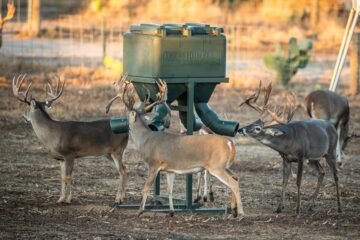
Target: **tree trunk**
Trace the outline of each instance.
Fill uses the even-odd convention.
[[[312,1],[311,12],[311,25],[312,27],[316,27],[318,25],[320,17],[320,9],[319,4],[320,6],[320,0],[314,0]]]
[[[360,61],[360,32],[355,32],[353,36],[352,46],[351,55],[350,53],[351,61],[350,71],[351,75],[350,87],[349,91],[351,95],[355,95],[359,93],[360,75],[359,63]]]
[[[28,0],[28,8],[27,27],[28,25],[27,31],[28,35],[32,37],[36,37],[39,35],[40,31],[40,25],[41,19],[40,10],[41,0]]]

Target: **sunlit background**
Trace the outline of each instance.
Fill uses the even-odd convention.
[[[25,71],[56,71],[60,74],[67,74],[68,78],[86,74],[88,79],[84,84],[93,83],[103,77],[115,79],[122,71],[122,34],[129,30],[129,25],[141,23],[184,23],[188,22],[205,23],[223,27],[227,38],[227,74],[230,78],[230,87],[250,87],[261,78],[279,82],[278,73],[264,63],[264,55],[273,53],[280,44],[282,54],[286,59],[290,38],[295,38],[299,41],[306,39],[312,42],[312,48],[308,53],[310,62],[291,77],[290,83],[301,82],[313,88],[318,88],[329,83],[351,5],[351,1],[339,0],[183,0],[136,0],[50,0],[46,1],[34,0],[0,0],[3,16],[5,16],[7,2],[15,2],[16,12],[13,19],[4,26],[3,35],[3,45],[0,50],[1,58],[0,75],[8,75],[14,73],[19,67]],[[346,64],[342,77],[342,84],[347,84],[350,78],[350,64]],[[36,16],[36,11],[40,11],[40,18]],[[39,2],[41,8],[34,7]]]

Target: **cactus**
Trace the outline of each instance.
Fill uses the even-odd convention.
[[[312,48],[312,41],[308,39],[304,39],[297,42],[296,38],[291,38],[289,42],[289,47],[287,56],[284,56],[281,45],[277,44],[274,54],[265,54],[264,59],[265,66],[276,71],[278,79],[283,85],[287,85],[293,76],[297,73],[298,69],[306,67],[310,59],[310,51]]]

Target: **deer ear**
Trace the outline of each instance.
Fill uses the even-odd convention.
[[[35,100],[30,100],[30,103],[32,107],[36,107],[36,103]]]
[[[264,132],[266,135],[276,136],[280,136],[284,134],[284,132],[278,129],[274,128],[266,128],[265,127]]]

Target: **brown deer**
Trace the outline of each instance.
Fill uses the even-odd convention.
[[[125,86],[122,95],[123,102],[129,111],[129,133],[135,143],[137,149],[149,168],[149,175],[145,183],[143,190],[143,196],[138,214],[141,215],[145,208],[145,204],[150,188],[154,181],[159,171],[163,171],[167,173],[168,192],[169,196],[170,216],[173,216],[174,210],[172,196],[175,173],[182,174],[195,173],[206,169],[232,190],[231,206],[234,217],[238,216],[244,216],[244,214],[237,177],[233,174],[229,168],[234,161],[235,153],[235,146],[229,139],[215,135],[184,135],[158,131],[160,132],[151,131],[146,122],[153,118],[153,113],[146,113],[155,105],[161,103],[166,103],[167,91],[167,84],[160,80],[156,82],[159,89],[156,101],[150,104],[149,101],[150,95],[148,94],[144,102],[136,110],[134,107],[135,99],[132,93],[128,91],[129,81]]]
[[[61,171],[61,193],[58,202],[60,203],[64,202],[71,203],[72,193],[71,189],[74,160],[77,158],[89,156],[100,156],[105,155],[108,159],[113,160],[115,164],[120,177],[119,185],[115,200],[116,204],[124,201],[125,192],[126,170],[122,160],[123,153],[128,141],[128,133],[114,134],[111,129],[109,119],[89,122],[69,121],[61,121],[53,120],[47,112],[46,109],[50,107],[62,94],[64,89],[65,81],[61,83],[59,78],[57,78],[57,85],[54,91],[49,82],[46,86],[46,92],[51,98],[44,101],[39,101],[32,97],[28,98],[29,91],[32,83],[31,80],[25,92],[19,92],[19,91],[27,75],[19,75],[18,78],[14,77],[12,83],[13,94],[20,101],[28,105],[28,110],[24,116],[31,124],[35,133],[38,138],[50,153],[53,158],[60,161]]]
[[[2,46],[2,33],[4,25],[7,21],[9,21],[13,18],[15,11],[15,6],[13,2],[11,2],[7,4],[7,15],[3,18],[2,19],[1,12],[0,10],[0,49]]]
[[[280,117],[278,111],[271,111],[267,104],[272,88],[270,83],[266,89],[264,102],[263,106],[258,106],[256,102],[259,96],[261,89],[261,82],[260,84],[259,91],[250,97],[241,105],[246,104],[260,113],[262,118],[238,130],[241,134],[247,135],[257,140],[263,144],[279,152],[283,160],[283,179],[281,200],[276,212],[279,213],[284,209],[284,203],[285,193],[291,169],[291,162],[298,162],[298,167],[296,183],[298,188],[296,214],[300,214],[300,190],[304,161],[309,160],[310,165],[317,171],[319,175],[316,189],[311,198],[310,211],[315,205],[315,200],[322,184],[325,172],[320,164],[321,158],[325,157],[328,164],[334,175],[337,198],[338,210],[341,213],[341,209],[336,162],[336,153],[337,135],[335,127],[331,121],[321,120],[290,121],[294,113],[295,106],[288,103]],[[265,122],[264,117],[270,115],[271,119]]]
[[[212,183],[210,175],[207,170],[205,170],[197,173],[197,181],[196,196],[194,200],[194,203],[200,202],[203,198],[203,202],[207,202],[209,196],[209,198],[210,202],[214,202],[214,196],[212,188]],[[210,130],[210,129],[203,125],[201,129],[199,131],[199,135],[203,135],[214,134],[214,132]],[[180,133],[184,135],[186,134],[186,129],[184,125],[183,125],[181,121],[179,121],[180,127]],[[202,196],[201,194],[201,187],[202,179],[204,179],[203,192]]]
[[[308,114],[312,119],[323,119],[328,120],[334,123],[338,135],[338,139],[336,149],[337,158],[337,162],[341,167],[342,163],[341,152],[345,149],[351,137],[352,136],[348,136],[349,130],[350,114],[350,110],[348,100],[334,92],[326,90],[319,90],[310,93],[305,99],[305,107]]]

